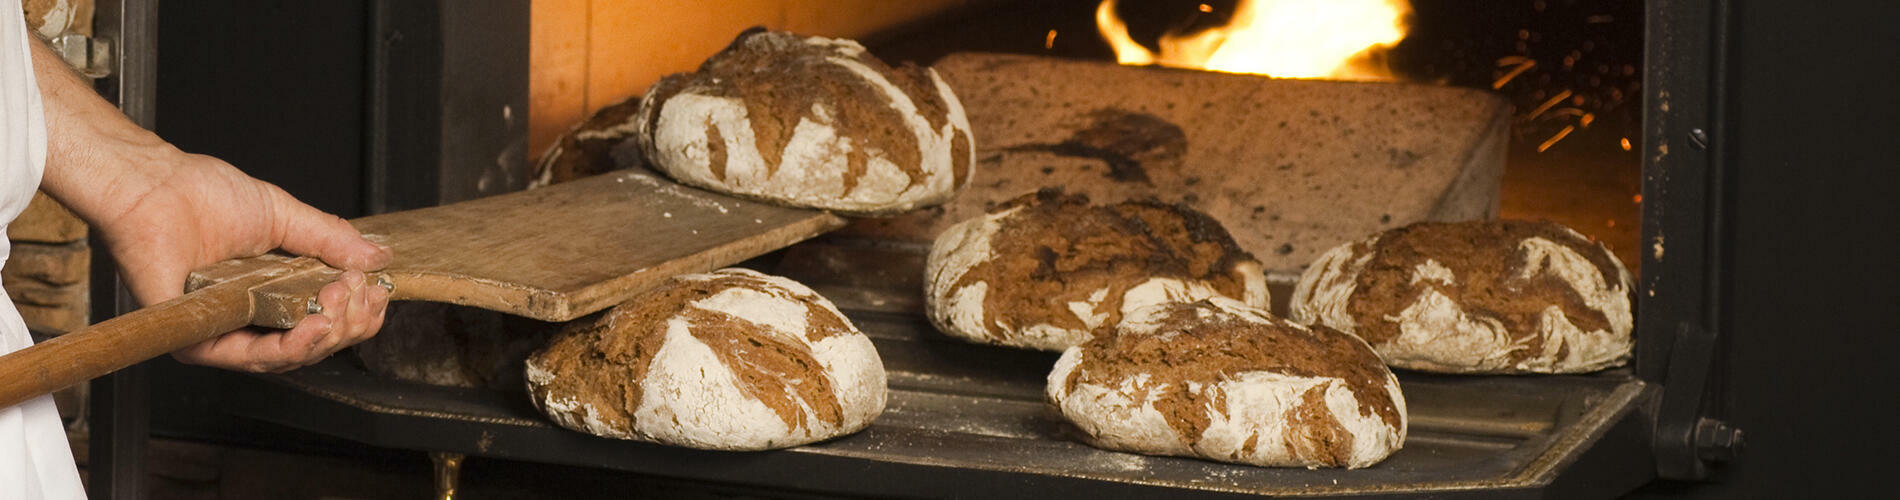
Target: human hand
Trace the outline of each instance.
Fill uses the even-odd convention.
[[[299,202],[275,186],[259,181],[212,157],[182,153],[168,147],[140,171],[153,173],[113,187],[124,200],[118,213],[101,215],[93,220],[136,300],[150,305],[181,295],[190,271],[226,259],[258,255],[277,248],[299,255],[313,256],[346,272],[316,294],[322,309],[285,332],[244,328],[172,353],[183,362],[251,372],[282,372],[313,364],[346,347],[370,338],[381,328],[388,290],[369,282],[364,272],[380,269],[392,259],[389,251],[363,238],[347,221]]]
[[[224,259],[258,255],[276,248],[313,257],[347,271],[317,294],[323,312],[306,317],[288,331],[239,330],[172,353],[181,361],[236,370],[259,372],[286,371],[313,363],[371,336],[381,327],[388,290],[366,283],[364,272],[383,268],[392,258],[389,250],[365,240],[348,222],[299,202],[279,188],[250,177],[218,159],[183,152],[129,120],[65,67],[64,63],[41,43],[30,43],[34,71],[43,100],[46,133],[46,165],[42,188],[91,224],[103,238],[136,300],[150,305],[181,295],[189,272]]]

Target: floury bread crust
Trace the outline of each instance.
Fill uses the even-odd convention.
[[[614,149],[635,136],[640,99],[632,98],[600,109],[587,119],[564,133],[537,161],[527,188],[534,189],[611,171],[619,167],[612,156]]]
[[[889,215],[946,201],[971,178],[975,151],[967,117],[953,92],[933,70],[911,66],[890,68],[853,41],[758,30],[741,34],[729,47],[706,61],[696,73],[669,75],[650,88],[641,103],[637,134],[648,160],[672,178],[694,186],[796,206],[832,210],[859,215]]]
[[[982,216],[952,226],[937,238],[926,261],[926,309],[934,325],[946,334],[969,341],[1057,351],[1088,341],[1093,332],[1114,326],[1126,313],[1147,304],[1225,296],[1262,308],[1269,303],[1262,266],[1248,252],[1241,251],[1218,221],[1188,207],[1150,202],[1127,202],[1105,206],[1090,205],[1088,198],[1047,190],[1013,199]]]
[[[1396,229],[1327,251],[1304,273],[1290,301],[1293,320],[1326,325],[1365,338],[1392,367],[1450,373],[1582,373],[1619,365],[1630,359],[1632,346],[1631,275],[1607,249],[1570,229],[1549,222],[1499,221],[1455,223],[1422,223]]]
[[[712,273],[682,276],[611,309],[597,323],[567,331],[526,361],[526,376],[532,401],[550,418],[566,428],[601,436],[704,449],[753,450],[784,448],[849,434],[865,428],[883,409],[887,396],[885,371],[874,347],[830,302],[797,282],[742,269],[727,269]]]
[[[1185,456],[1262,466],[1366,468],[1401,448],[1407,431],[1406,405],[1396,378],[1362,340],[1327,328],[1299,325],[1230,299],[1220,297],[1189,303],[1167,303],[1144,307],[1132,313],[1109,334],[1065,351],[1047,380],[1047,399],[1096,447],[1140,453]]]

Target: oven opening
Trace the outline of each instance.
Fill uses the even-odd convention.
[[[1215,217],[1264,265],[1274,312],[1285,315],[1299,274],[1331,247],[1414,222],[1503,218],[1556,221],[1606,245],[1633,272],[1640,272],[1643,12],[1641,4],[1513,3],[1478,7],[1434,0],[1145,2],[1088,1],[962,4],[856,37],[887,62],[931,64],[956,91],[975,130],[977,168],[968,187],[947,205],[888,218],[862,219],[845,228],[746,264],[805,283],[836,303],[873,339],[885,360],[894,400],[877,437],[821,444],[819,453],[861,453],[883,461],[944,463],[932,481],[989,470],[1056,482],[1075,480],[1162,486],[1177,492],[1352,493],[1549,485],[1561,472],[1548,464],[1569,463],[1654,393],[1626,367],[1589,375],[1506,377],[1453,376],[1400,371],[1414,423],[1405,448],[1372,470],[1291,471],[1108,452],[1083,445],[1043,408],[1043,380],[1056,354],[967,344],[950,339],[923,319],[926,254],[944,228],[1025,193],[1053,187],[1103,202],[1144,199],[1191,205]],[[670,71],[637,67],[635,57],[589,71],[620,74],[683,71],[725,45],[725,36],[694,35],[706,39]],[[624,83],[608,96],[588,91],[588,104],[603,108],[642,93],[645,82]],[[568,111],[567,118],[536,124],[538,143],[551,144],[583,116]],[[639,162],[623,150],[613,156],[616,168]]]
[[[956,197],[944,205],[889,217],[855,219],[845,227],[738,264],[802,282],[833,302],[872,341],[887,373],[891,400],[866,431],[793,449],[752,454],[704,452],[597,438],[554,425],[524,397],[522,360],[567,326],[444,304],[395,303],[383,335],[309,369],[265,378],[212,375],[172,366],[164,376],[219,380],[216,411],[328,445],[430,453],[437,473],[452,479],[464,456],[557,477],[684,481],[687,489],[792,495],[1026,497],[1045,490],[1131,496],[1520,494],[1527,491],[1614,495],[1654,479],[1647,412],[1660,398],[1660,387],[1631,364],[1583,375],[1472,376],[1396,370],[1411,416],[1404,447],[1376,466],[1358,470],[1261,467],[1110,451],[1086,445],[1045,400],[1046,380],[1060,353],[964,343],[940,333],[926,316],[924,268],[932,242],[946,227],[1018,196],[1053,187],[1101,202],[1148,200],[1189,205],[1218,219],[1262,265],[1273,313],[1285,316],[1303,271],[1330,248],[1415,222],[1512,219],[1556,221],[1607,247],[1635,275],[1659,245],[1644,243],[1644,102],[1646,6],[1640,2],[1385,0],[1070,0],[1015,2],[978,0],[771,2],[750,6],[536,0],[497,10],[449,1],[438,18],[425,8],[372,2],[367,14],[336,6],[302,6],[360,22],[360,38],[338,31],[189,45],[174,52],[171,74],[168,116],[244,112],[247,93],[192,91],[217,76],[217,48],[254,48],[261,54],[308,37],[363,59],[359,74],[258,72],[274,91],[350,113],[314,114],[300,132],[338,146],[291,159],[255,140],[228,139],[176,120],[167,136],[193,149],[304,168],[258,175],[300,180],[314,169],[303,161],[361,158],[362,175],[309,190],[339,193],[333,211],[356,215],[440,204],[564,182],[619,169],[650,169],[636,147],[578,143],[573,129],[599,118],[624,121],[646,89],[664,75],[692,70],[751,26],[857,40],[884,62],[932,65],[962,101],[975,135],[975,174]],[[175,434],[288,447],[293,445],[193,426],[196,399],[161,402],[157,426]],[[176,32],[218,34],[214,15],[168,2]],[[349,95],[296,92],[319,76],[366,85]],[[467,35],[501,25],[521,28],[513,39]],[[254,26],[265,33],[297,24],[285,21]]]
[[[1641,145],[1644,7],[1633,3],[1517,2],[1479,7],[1432,0],[1374,0],[1347,2],[1242,1],[1104,2],[1061,2],[1033,7],[978,9],[954,21],[930,25],[905,34],[877,38],[871,48],[888,58],[933,61],[956,52],[1011,53],[1066,60],[1115,61],[1125,65],[1189,68],[1333,82],[1381,82],[1409,88],[1478,90],[1508,105],[1503,124],[1504,155],[1479,163],[1502,173],[1494,191],[1468,193],[1480,203],[1494,203],[1499,218],[1557,221],[1602,242],[1635,272],[1640,272]],[[1237,144],[1300,140],[1264,127],[1206,139],[1193,147],[1231,151]],[[1403,99],[1415,91],[1392,89],[1393,98],[1377,92],[1340,97],[1344,102],[1312,105],[1316,112],[1366,110],[1364,100]],[[1395,103],[1399,120],[1433,114],[1435,102]],[[1343,157],[1336,169],[1380,161],[1369,151]],[[1251,157],[1228,158],[1236,172],[1279,167],[1282,163],[1250,165]],[[1230,119],[1220,112],[1182,115],[1183,121]],[[1330,141],[1298,146],[1311,149],[1356,147]],[[1259,84],[1257,93],[1285,92],[1270,84]],[[1473,105],[1438,96],[1446,106]],[[1339,199],[1344,206],[1376,200]],[[1125,78],[1138,81],[1143,71],[1128,71]],[[1249,249],[1266,254],[1280,245]],[[1413,119],[1428,128],[1436,118]],[[1125,99],[1139,103],[1145,96],[1131,94]]]

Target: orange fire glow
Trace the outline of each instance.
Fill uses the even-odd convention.
[[[1228,25],[1195,33],[1163,35],[1159,41],[1159,55],[1136,42],[1129,36],[1126,24],[1115,13],[1115,0],[1103,0],[1095,14],[1099,31],[1114,49],[1121,65],[1155,65],[1292,78],[1318,78],[1356,80],[1393,80],[1392,74],[1376,57],[1405,38],[1408,7],[1406,0],[1242,0]]]

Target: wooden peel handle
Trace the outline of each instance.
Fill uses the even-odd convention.
[[[0,357],[0,409],[197,343],[251,324],[256,304],[252,290],[296,274],[293,266],[279,266],[208,286],[165,302],[139,309]]]

